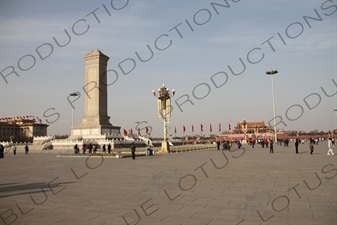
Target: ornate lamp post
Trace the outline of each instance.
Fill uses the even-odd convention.
[[[246,144],[246,138],[247,126],[247,122],[248,121],[244,120],[243,119],[242,123],[241,127],[242,125],[242,130],[244,133],[244,140]]]
[[[164,84],[161,88],[159,88],[157,92],[154,89],[152,92],[155,97],[158,97],[157,106],[158,104],[158,114],[159,118],[163,120],[164,124],[164,139],[162,143],[162,147],[161,149],[163,153],[170,153],[169,144],[167,139],[168,135],[167,128],[167,123],[169,123],[169,119],[171,116],[172,107],[171,106],[170,99],[175,95],[175,91],[173,88],[171,92],[170,91]]]
[[[274,85],[274,74],[276,74],[279,72],[276,70],[270,70],[272,71],[267,71],[266,73],[267,75],[271,75],[272,87],[272,91],[273,105],[274,123],[274,130],[275,138],[275,142],[277,142],[277,135],[276,118],[276,113],[275,102]]]
[[[254,126],[254,130],[255,138],[257,141],[258,127],[256,123]]]
[[[257,123],[256,125],[255,123],[254,130],[255,136],[258,132],[258,128]]]

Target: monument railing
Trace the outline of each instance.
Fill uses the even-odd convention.
[[[48,140],[56,137],[52,136],[34,136],[33,139],[35,141],[43,141]]]

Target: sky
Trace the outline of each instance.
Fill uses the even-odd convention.
[[[49,125],[48,135],[70,134],[72,122],[72,108],[67,99],[70,93],[79,92],[82,96],[75,101],[74,126],[81,124],[84,108],[84,90],[85,67],[83,56],[96,48],[110,58],[108,62],[108,113],[112,124],[128,130],[137,128],[137,123],[143,134],[147,125],[154,137],[163,137],[163,121],[158,118],[157,100],[152,93],[163,85],[176,92],[171,99],[173,109],[169,125],[169,133],[177,136],[190,135],[192,123],[195,128],[194,134],[200,134],[200,123],[204,126],[204,134],[210,134],[209,127],[212,123],[212,133],[217,134],[220,122],[222,131],[228,130],[229,120],[234,127],[239,120],[262,121],[273,126],[273,117],[272,78],[274,82],[275,105],[277,128],[281,130],[311,131],[316,129],[326,131],[336,129],[337,88],[337,0],[268,1],[228,0],[197,1],[193,0],[178,1],[162,0],[62,1],[30,1],[0,0],[0,118],[33,115]],[[270,70],[277,70],[278,74],[272,77],[265,73]]]

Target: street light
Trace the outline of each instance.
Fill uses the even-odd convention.
[[[170,153],[169,144],[167,140],[167,134],[168,136],[167,127],[167,123],[169,123],[169,118],[171,117],[171,113],[172,109],[170,99],[175,95],[175,91],[173,88],[171,92],[170,91],[164,84],[161,88],[159,88],[157,92],[154,89],[152,92],[154,96],[154,97],[158,97],[157,106],[158,104],[158,115],[160,119],[163,119],[164,125],[164,139],[162,143],[162,152],[165,153]]]
[[[257,124],[255,124],[254,129],[255,138],[257,139],[258,132],[258,128],[259,128]]]
[[[274,76],[273,75],[278,73],[278,71],[276,70],[271,70],[266,72],[267,75],[271,75],[272,87],[272,92],[273,104],[274,122],[274,128],[275,138],[275,142],[277,142],[277,135],[276,118],[276,113],[275,102],[274,85],[274,78],[273,80]]]
[[[76,107],[72,107],[72,128],[74,125],[74,108]],[[74,98],[79,95],[77,92],[75,92],[68,95],[73,97],[73,101],[74,103]]]
[[[247,122],[248,121],[244,120],[243,119],[242,123],[241,127],[242,125],[242,130],[244,133],[244,140],[246,144],[246,138],[247,126]]]

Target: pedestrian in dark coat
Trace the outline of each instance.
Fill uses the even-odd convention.
[[[132,159],[134,160],[135,159],[135,155],[136,147],[134,143],[132,143],[130,147],[132,155]]]
[[[109,142],[108,147],[108,152],[110,155],[111,151],[111,144]]]
[[[220,141],[215,142],[217,143],[217,150],[220,150]]]
[[[273,145],[273,141],[271,140],[269,145],[270,149],[270,153],[274,153]]]
[[[295,151],[297,155],[298,153],[299,140],[300,139],[296,138],[295,143]]]
[[[93,146],[92,143],[90,143],[88,148],[89,150],[89,154],[93,153],[92,152],[92,150]]]
[[[0,144],[0,158],[4,158],[4,148],[2,144]]]
[[[28,154],[29,150],[29,148],[27,144],[25,147],[25,154]]]

